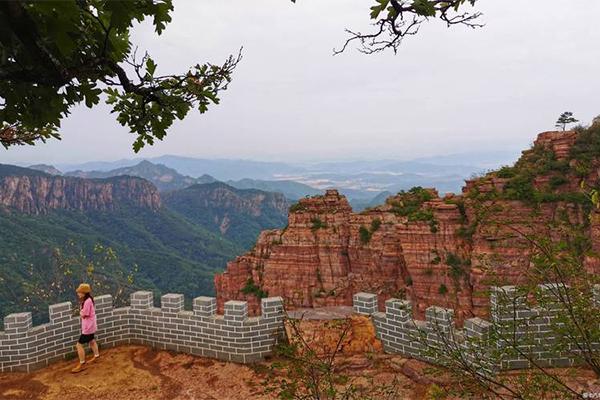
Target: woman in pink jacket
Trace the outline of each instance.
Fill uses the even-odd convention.
[[[71,370],[74,374],[83,370],[86,365],[84,344],[88,343],[94,355],[92,359],[88,361],[88,364],[97,360],[99,356],[99,351],[97,343],[94,337],[97,327],[94,300],[91,294],[91,288],[89,284],[82,283],[76,290],[80,303],[81,330],[81,334],[76,345],[76,349],[79,357],[79,364]]]

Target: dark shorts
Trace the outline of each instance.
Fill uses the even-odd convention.
[[[89,343],[90,341],[94,340],[94,334],[81,334],[78,340],[78,343],[83,344]]]

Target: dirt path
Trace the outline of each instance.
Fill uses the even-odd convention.
[[[264,394],[263,382],[267,379],[268,364],[260,364],[252,367],[187,355],[155,350],[141,346],[123,346],[103,352],[100,360],[78,374],[71,374],[70,370],[77,361],[56,363],[44,369],[30,373],[10,373],[0,374],[0,400],[79,400],[84,399],[97,400],[172,400],[272,400],[276,398],[274,394]],[[411,379],[405,371],[406,360],[395,356],[381,355],[375,356],[354,355],[341,357],[339,369],[355,379],[356,383],[366,385],[387,385],[394,380],[398,381],[398,394],[390,399],[422,399],[428,385]]]
[[[30,374],[16,373],[0,375],[0,400],[65,400],[98,399],[123,400],[183,399],[189,400],[270,399],[259,394],[260,388],[254,383],[262,380],[251,368],[235,364],[225,363],[186,355],[154,350],[139,346],[127,346],[105,351],[98,362],[79,374],[71,374],[70,370],[76,362],[63,362],[54,364],[47,368]]]

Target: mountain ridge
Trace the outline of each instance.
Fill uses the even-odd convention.
[[[64,175],[90,179],[105,178],[117,176],[134,176],[146,179],[154,184],[158,190],[162,192],[180,189],[199,183],[207,183],[217,181],[212,176],[205,174],[197,178],[192,177],[180,174],[177,170],[168,167],[162,164],[154,163],[144,160],[132,166],[123,167],[107,171],[88,171],[78,170],[66,172]]]

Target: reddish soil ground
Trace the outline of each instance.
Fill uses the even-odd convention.
[[[104,351],[99,362],[90,365],[83,372],[76,374],[69,373],[76,361],[56,363],[45,369],[31,373],[8,373],[0,375],[0,400],[70,400],[93,399],[127,400],[132,399],[146,400],[161,399],[212,400],[275,399],[275,394],[265,394],[263,384],[266,378],[269,362],[252,367],[152,349],[140,346],[125,346]],[[342,371],[352,377],[357,384],[374,385],[388,384],[396,379],[395,399],[412,399],[423,398],[428,384],[419,383],[407,376],[406,360],[396,357],[381,355],[355,356],[341,356],[339,365]]]
[[[0,400],[156,400],[160,399],[193,400],[243,400],[247,399],[272,400],[277,398],[276,393],[264,388],[286,377],[286,373],[273,368],[278,360],[269,360],[255,365],[242,365],[165,351],[159,351],[143,346],[125,346],[103,351],[100,359],[78,374],[69,372],[76,364],[76,360],[60,362],[33,373],[0,373]],[[302,337],[317,354],[328,354],[340,344],[340,352],[336,357],[335,370],[338,375],[347,378],[345,382],[368,391],[370,399],[384,400],[413,399],[441,399],[484,398],[479,388],[425,363],[382,353],[381,344],[376,338],[372,323],[367,317],[353,316],[348,320],[351,327],[340,343],[340,332],[345,329],[345,322],[337,320],[303,320],[297,325]],[[600,393],[600,385],[591,371],[582,369],[554,370],[581,392]],[[294,338],[292,325],[287,324],[288,336]],[[518,372],[508,372],[504,378],[509,378]],[[545,399],[557,398],[550,395],[539,395]]]

